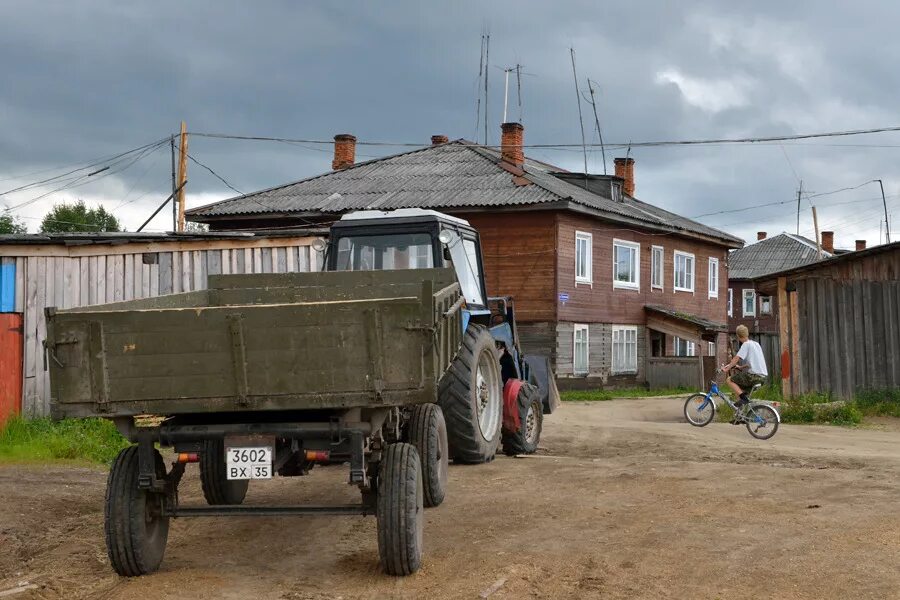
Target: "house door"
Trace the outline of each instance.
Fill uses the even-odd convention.
[[[9,417],[19,413],[22,393],[23,353],[23,315],[19,313],[0,313],[0,427],[4,424]]]

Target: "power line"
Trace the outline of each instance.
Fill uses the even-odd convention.
[[[199,166],[205,169],[229,188],[239,194],[244,196],[244,192],[236,188],[227,181],[220,175],[211,168],[205,164],[201,162],[195,158],[189,153],[187,153],[188,158],[193,162]]]

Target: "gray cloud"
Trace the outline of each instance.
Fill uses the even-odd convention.
[[[171,134],[185,118],[191,130],[324,139],[347,130],[362,139],[426,143],[432,133],[472,139],[480,31],[491,31],[491,138],[496,143],[502,106],[502,66],[521,62],[530,75],[522,78],[527,143],[573,143],[580,139],[567,47],[576,47],[580,77],[600,82],[599,107],[606,141],[723,137],[850,129],[898,124],[895,106],[900,77],[895,68],[900,49],[892,30],[900,9],[884,3],[758,2],[735,6],[714,2],[492,2],[417,3],[165,2],[127,6],[119,2],[0,4],[5,33],[0,39],[0,128],[0,190],[37,178],[21,174],[115,153]],[[860,147],[865,144],[900,145],[896,133],[783,145],[635,148],[638,196],[688,216],[791,200],[801,177],[806,189],[823,192],[883,177],[892,207],[900,222],[900,178],[895,170],[897,148]],[[190,152],[242,190],[259,189],[329,169],[330,148],[192,138]],[[20,211],[33,229],[53,202],[78,197],[116,209],[131,230],[164,198],[170,188],[168,151],[164,148],[119,174],[48,198]],[[849,247],[857,236],[877,241],[880,206],[877,184],[817,199],[822,227],[834,227],[838,244]],[[794,231],[793,206],[789,204],[703,218],[706,222],[753,240],[757,229]],[[188,196],[191,206],[228,196],[232,192],[207,173],[191,164]],[[533,156],[572,169],[581,169],[580,150],[530,151]],[[7,205],[26,200],[47,189],[3,197]],[[360,147],[363,158],[401,149]],[[801,229],[810,234],[809,202],[804,200]],[[589,168],[600,172],[599,152],[592,151]],[[163,216],[152,227],[167,226]]]

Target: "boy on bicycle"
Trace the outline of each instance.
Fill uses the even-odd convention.
[[[733,391],[739,397],[738,406],[742,406],[750,402],[746,390],[752,389],[755,384],[764,382],[768,374],[762,349],[759,343],[749,339],[749,329],[743,325],[739,325],[736,329],[736,334],[741,346],[738,352],[730,362],[722,368],[728,375],[726,381]],[[730,371],[735,370],[739,371],[732,375]]]

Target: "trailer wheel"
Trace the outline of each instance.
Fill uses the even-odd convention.
[[[516,404],[518,409],[520,426],[517,432],[503,430],[502,445],[504,454],[511,456],[519,454],[533,454],[537,449],[542,428],[543,406],[541,395],[538,388],[528,383],[523,383],[519,391]]]
[[[449,449],[454,461],[473,464],[487,462],[494,458],[499,444],[502,415],[502,383],[494,340],[486,328],[471,323],[467,328],[457,355],[441,379],[439,385],[439,402],[447,423]]]
[[[249,480],[228,480],[226,472],[224,440],[204,440],[199,464],[202,488],[205,499],[209,505],[237,505],[242,503],[247,493]]]
[[[120,451],[113,464],[108,477],[105,501],[105,536],[109,560],[113,568],[119,575],[131,577],[147,574],[157,570],[163,558],[168,535],[169,519],[161,514],[164,499],[163,495],[138,488],[139,463],[137,446],[131,446]],[[165,477],[165,468],[161,455],[154,450],[156,462],[156,475],[160,478]]]
[[[424,502],[425,507],[434,507],[440,505],[444,499],[448,476],[448,467],[449,457],[446,425],[441,408],[437,405],[428,403],[412,407],[408,424],[408,441],[417,448],[423,472]]]
[[[413,445],[405,443],[396,443],[387,446],[381,461],[378,483],[377,508],[376,507],[379,552],[382,568],[388,575],[401,576],[409,575],[420,569],[423,544],[424,513],[422,476],[418,453]]]

